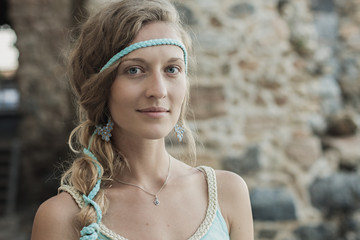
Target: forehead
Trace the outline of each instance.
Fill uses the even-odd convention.
[[[132,60],[140,61],[145,62],[149,62],[168,61],[182,60],[181,61],[185,62],[184,55],[184,54],[181,48],[177,46],[171,45],[158,45],[160,46],[155,46],[140,48],[136,50],[133,51],[125,56],[121,59],[120,64],[127,61]]]
[[[179,33],[173,25],[169,23],[163,22],[153,22],[143,26],[131,44],[132,44],[149,40],[158,39],[173,39],[182,42]],[[155,46],[140,48],[136,50],[131,52],[127,55],[123,57],[123,60],[134,58],[146,58],[150,57],[150,58],[154,57],[154,51],[156,51],[156,56],[164,58],[180,58],[184,60],[184,53],[180,47],[172,45],[158,45],[160,46]]]
[[[159,39],[168,38],[177,40],[181,42],[181,39],[178,32],[174,27],[174,26],[169,23],[163,22],[154,22],[147,24],[140,30],[131,44],[143,41],[154,39]]]

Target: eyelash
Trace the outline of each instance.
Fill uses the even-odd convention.
[[[132,70],[136,70],[135,69],[141,72],[143,72],[141,68],[136,66],[132,66],[134,67],[127,68],[125,71],[127,74],[132,75],[139,74],[139,72],[135,73],[131,73],[130,71]]]
[[[126,69],[125,68],[125,73],[131,75],[137,75],[141,73],[144,73],[144,71],[141,67],[135,66],[131,66],[133,67],[130,67]],[[181,67],[177,66],[169,66],[165,68],[165,72],[173,75],[181,73],[182,71]],[[177,72],[168,72],[170,71],[167,71],[171,69],[176,69]],[[137,72],[135,73],[131,73],[132,70],[137,70]]]
[[[168,73],[172,74],[176,74],[181,73],[181,68],[177,66],[170,66],[168,67],[164,70]],[[168,72],[169,69],[175,69],[178,71],[174,73],[171,72]]]

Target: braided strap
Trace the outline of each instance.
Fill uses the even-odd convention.
[[[77,204],[80,209],[82,209],[85,205],[84,199],[83,198],[81,194],[72,186],[66,185],[61,185],[58,189],[59,193],[62,192],[66,192],[70,194],[73,198]]]
[[[101,169],[97,159],[93,153],[88,149],[84,149],[83,152],[94,160],[95,160],[94,164],[97,168],[98,174],[98,179],[94,187],[90,192],[88,196],[84,195],[82,196],[85,203],[85,205],[91,204],[94,208],[96,212],[97,220],[97,222],[84,227],[80,232],[81,236],[80,240],[95,240],[98,238],[99,226],[98,224],[101,222],[102,216],[102,212],[99,206],[93,199],[99,191],[100,190],[101,180]]]
[[[217,193],[216,176],[215,170],[211,168],[206,166],[199,166],[198,168],[204,172],[205,172],[207,178],[208,188],[208,206],[205,219],[203,221],[196,231],[192,237],[187,240],[196,240],[200,239],[204,236],[206,235],[214,221],[218,207]]]
[[[97,240],[98,238],[99,225],[97,223],[93,223],[88,226],[84,227],[80,232],[81,235],[80,240]]]
[[[153,40],[149,40],[135,43],[125,48],[116,54],[104,65],[100,71],[101,74],[101,72],[109,67],[115,62],[126,55],[137,49],[147,47],[162,45],[173,45],[177,46],[181,48],[184,54],[185,71],[187,72],[187,52],[185,46],[180,41],[173,39],[151,39]]]

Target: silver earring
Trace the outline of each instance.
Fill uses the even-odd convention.
[[[177,123],[174,128],[174,129],[176,136],[177,137],[179,142],[182,142],[184,133],[185,133],[185,127],[184,129],[183,125],[180,125]]]
[[[113,130],[113,123],[110,117],[109,117],[108,121],[106,125],[107,126],[96,125],[96,128],[94,133],[98,135],[101,135],[103,140],[109,143],[111,135],[111,131]]]

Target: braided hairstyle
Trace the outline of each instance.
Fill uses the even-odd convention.
[[[102,72],[99,71],[107,61],[115,54],[129,45],[143,26],[151,22],[160,21],[172,24],[177,31],[188,51],[192,48],[190,38],[182,26],[178,13],[174,6],[166,0],[124,0],[109,4],[87,19],[80,28],[79,35],[72,45],[69,54],[69,80],[77,101],[79,122],[77,126],[72,132],[69,139],[70,148],[78,154],[69,169],[62,175],[61,185],[68,185],[74,188],[79,192],[87,196],[94,189],[100,177],[101,181],[100,190],[93,199],[104,214],[108,205],[103,189],[111,185],[113,176],[127,166],[126,159],[116,148],[111,141],[105,142],[97,135],[90,141],[97,124],[105,125],[109,114],[108,105],[108,98],[111,86],[116,76],[118,64],[114,64]],[[97,217],[95,210],[90,204],[82,209],[78,215],[79,228],[95,222]],[[188,128],[187,143],[191,150],[189,156],[195,157],[195,142]],[[181,111],[180,120],[186,128],[185,120],[189,89]],[[89,148],[96,159],[86,154],[80,153],[76,149]]]

